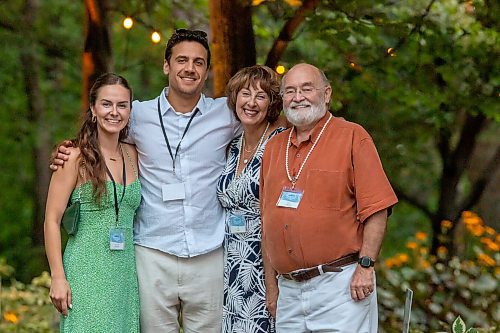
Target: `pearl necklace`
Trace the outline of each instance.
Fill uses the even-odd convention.
[[[243,131],[239,141],[239,152],[238,152],[236,168],[235,173],[237,175],[239,168],[241,155],[242,153],[242,149],[244,146],[244,131]],[[255,150],[258,151],[258,150],[262,144],[270,125],[269,122],[268,122],[264,132],[263,133],[260,138],[258,145],[257,145]],[[250,161],[248,159],[244,159],[243,162],[246,166],[246,164],[252,161],[255,155],[254,153],[251,157]]]
[[[328,124],[332,118],[332,115],[330,114],[329,118],[323,126],[316,140],[313,144],[301,165],[300,166],[296,176],[292,177],[289,170],[288,160],[289,156],[289,148],[291,145],[291,139],[293,131],[295,127],[295,125],[291,130],[288,139],[286,152],[285,157],[285,165],[286,171],[288,178],[292,185],[292,189],[294,189],[300,175],[306,162],[317,144]]]

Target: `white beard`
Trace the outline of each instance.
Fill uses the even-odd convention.
[[[307,101],[304,101],[300,103],[291,102],[288,107],[284,107],[284,111],[287,118],[289,122],[298,127],[308,126],[315,123],[321,119],[325,115],[326,111],[326,107],[324,97],[321,97],[318,104],[313,104]],[[309,110],[297,109],[293,109],[298,106],[308,106],[311,108]]]

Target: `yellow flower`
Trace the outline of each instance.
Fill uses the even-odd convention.
[[[484,227],[480,225],[473,225],[467,228],[471,234],[477,237],[479,237],[483,235],[485,230],[484,231]]]
[[[468,211],[463,211],[462,214],[462,218],[466,219],[467,218],[471,217],[476,214],[472,213],[474,212]]]
[[[496,261],[488,255],[483,253],[480,253],[478,257],[479,262],[480,262],[486,266],[490,266],[492,267],[496,265]]]
[[[387,267],[390,268],[394,267],[395,261],[394,263],[394,259],[390,258],[389,258],[384,261],[384,262]]]
[[[496,243],[495,243],[492,241],[490,241],[487,245],[488,249],[492,250],[493,251],[498,252],[500,250],[500,246]]]
[[[424,232],[417,232],[416,235],[416,239],[420,241],[422,241],[426,240],[427,236],[428,235]]]
[[[398,258],[401,263],[407,263],[409,260],[409,256],[407,254],[403,253],[402,253],[398,255]]]
[[[302,1],[298,0],[286,0],[286,1],[289,5],[293,7],[297,7],[302,5]]]
[[[4,316],[4,320],[7,320],[5,321],[13,323],[15,324],[19,322],[19,319],[15,312],[7,311],[9,312],[5,312],[3,318]]]
[[[483,223],[482,219],[476,214],[472,212],[468,211],[466,211],[462,213],[462,218],[467,226],[476,225],[482,225]]]
[[[252,4],[253,6],[257,6],[261,4],[264,0],[252,0]]]
[[[406,247],[410,249],[416,249],[417,247],[417,243],[412,241],[410,241],[406,243]]]
[[[487,234],[491,235],[495,235],[496,233],[496,231],[492,228],[488,226],[486,228],[485,226],[485,230]]]
[[[441,221],[441,227],[444,229],[450,229],[453,225],[453,223],[449,220],[445,220]]]
[[[429,261],[425,260],[421,260],[420,265],[422,269],[426,269],[430,267],[430,265]]]
[[[439,246],[437,250],[437,254],[440,256],[446,256],[448,252],[448,249],[444,246]]]
[[[393,257],[385,260],[385,263],[388,268],[396,267],[400,267],[402,263],[400,259],[397,257]]]

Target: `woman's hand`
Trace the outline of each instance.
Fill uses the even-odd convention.
[[[52,281],[49,295],[52,302],[55,307],[63,316],[67,317],[68,313],[68,309],[72,309],[71,296],[71,289],[68,282],[65,278],[53,278]]]

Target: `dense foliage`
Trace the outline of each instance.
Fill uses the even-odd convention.
[[[310,62],[325,70],[333,88],[332,110],[334,114],[362,124],[373,136],[388,175],[402,201],[394,210],[382,251],[386,261],[379,268],[380,299],[383,325],[387,332],[397,331],[401,324],[403,293],[407,285],[415,290],[414,329],[423,331],[442,330],[460,314],[468,326],[485,327],[497,325],[499,321],[498,294],[499,238],[491,225],[500,226],[489,208],[486,224],[476,216],[461,211],[473,208],[482,196],[475,196],[477,185],[486,184],[483,192],[498,196],[489,180],[498,175],[498,165],[488,166],[499,146],[500,112],[498,97],[500,78],[499,3],[487,0],[386,0],[332,1],[320,0],[294,33],[280,62],[287,69],[298,61]],[[26,25],[25,0],[0,1],[0,59],[0,89],[4,97],[0,115],[0,225],[0,256],[15,268],[15,273],[2,260],[0,273],[3,278],[1,331],[51,331],[57,318],[46,296],[49,277],[42,247],[33,245],[32,230],[36,197],[35,155],[40,131],[49,133],[52,144],[74,135],[81,110],[82,53],[84,36],[84,3],[61,0],[30,1],[38,4],[32,30]],[[150,33],[157,29],[165,39],[175,28],[190,27],[208,31],[207,0],[168,1],[108,0],[113,70],[127,77],[134,88],[135,97],[143,100],[155,97],[167,81],[162,72],[164,39],[156,45],[150,41]],[[264,63],[273,43],[286,21],[293,17],[304,1],[271,1],[253,0],[253,19],[258,63]],[[23,57],[31,46],[36,52],[39,86],[45,112],[43,122],[36,121],[28,106],[26,81],[30,79]],[[136,22],[130,31],[121,27],[125,15],[133,16]],[[205,91],[210,95],[210,81]]]

